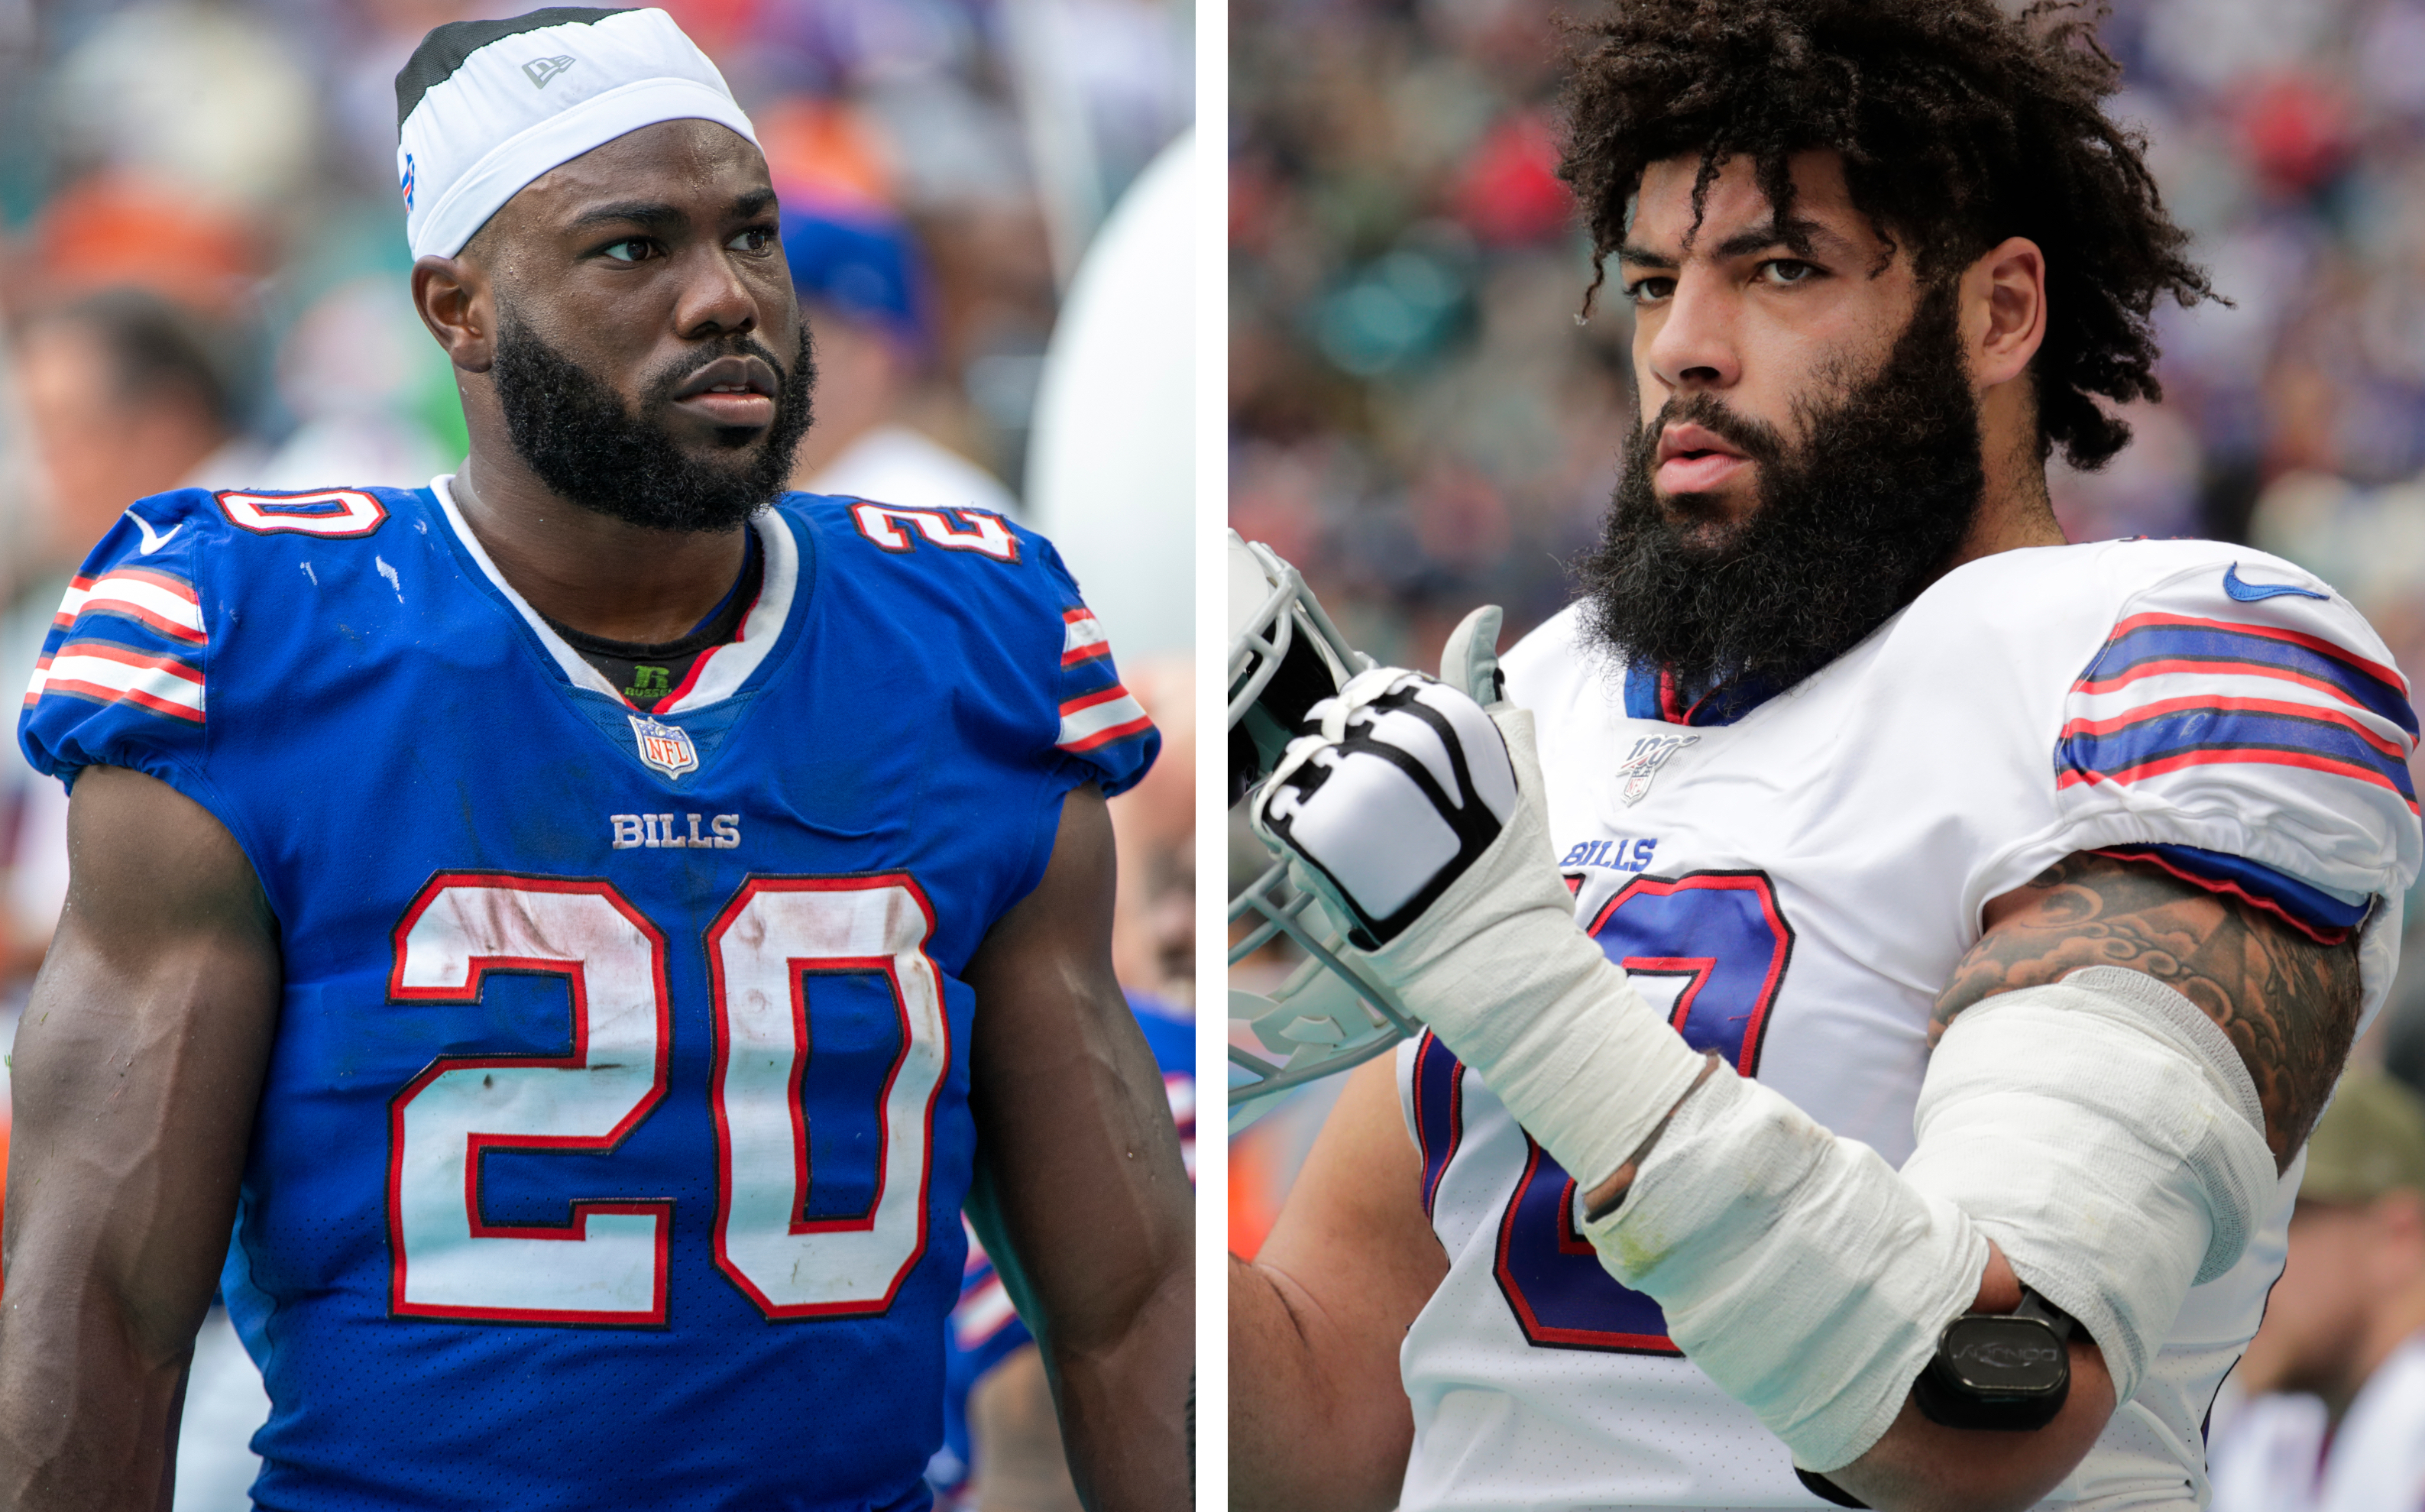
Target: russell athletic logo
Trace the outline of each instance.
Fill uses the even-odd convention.
[[[556,56],[530,60],[521,67],[536,88],[543,88],[554,77],[571,67],[576,60],[571,56]]]
[[[629,716],[639,756],[647,765],[674,780],[699,764],[695,747],[687,732],[680,727],[639,715]]]

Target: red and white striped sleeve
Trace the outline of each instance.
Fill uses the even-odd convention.
[[[123,765],[163,776],[162,762],[199,765],[201,733],[209,713],[208,672],[212,635],[197,577],[201,530],[192,527],[186,511],[209,498],[198,492],[161,495],[137,502],[94,549],[62,598],[21,704],[20,741],[36,768],[72,782],[76,772],[90,764]]]

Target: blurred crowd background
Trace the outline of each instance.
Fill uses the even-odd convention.
[[[1230,523],[1298,566],[1351,642],[1386,663],[1432,668],[1446,632],[1476,603],[1504,605],[1507,645],[1566,602],[1563,564],[1596,537],[1630,414],[1629,307],[1605,294],[1586,324],[1576,319],[1590,275],[1587,247],[1555,171],[1560,42],[1555,14],[1588,8],[1567,0],[1230,0]],[[2413,678],[2425,668],[2425,0],[2115,0],[2101,36],[2126,72],[2116,114],[2146,133],[2151,169],[2228,306],[2160,310],[2165,403],[2129,410],[2135,443],[2098,475],[2057,474],[2055,507],[2073,539],[2193,535],[2251,542],[2308,566],[2358,603]],[[1231,1245],[1250,1255],[1260,1243],[1327,1102],[1318,1086],[1232,1142]],[[2425,1078],[2425,956],[2417,952],[2363,1057],[2383,1058],[2413,1086]],[[1252,837],[1232,827],[1232,892],[1267,859]]]
[[[430,26],[527,9],[510,0],[138,0],[123,5],[0,0],[0,602],[22,610],[0,634],[0,659],[13,677],[68,571],[132,499],[172,486],[419,485],[460,461],[465,438],[448,365],[411,311],[395,166],[394,73]],[[875,431],[851,473],[942,478],[957,502],[1020,511],[1031,423],[1057,315],[1091,238],[1124,191],[1193,121],[1193,8],[1183,0],[669,0],[666,7],[715,59],[758,127],[787,210],[786,240],[820,341],[820,425],[802,453],[804,478]],[[57,880],[30,862],[11,870],[0,931],[0,1000],[39,957]],[[0,840],[43,819],[0,807]]]
[[[1560,0],[1237,0],[1231,7],[1231,523],[1302,567],[1352,639],[1385,660],[1426,657],[1467,605],[1498,601],[1518,634],[1564,603],[1561,560],[1590,540],[1609,493],[1628,390],[1629,309],[1607,298],[1579,325],[1588,251],[1555,169]],[[2359,600],[2399,651],[2424,651],[2425,518],[2409,492],[2425,462],[2425,5],[2413,0],[2118,0],[2101,33],[2127,77],[2115,113],[2147,134],[2150,164],[2229,307],[2160,310],[2166,403],[2129,411],[2138,442],[2101,474],[2056,478],[2057,509],[2075,539],[2192,535],[2253,540],[2308,563]]]
[[[1185,544],[1191,523],[1189,300],[1160,327],[1134,307],[1157,286],[1186,286],[1194,62],[1193,0],[660,0],[717,64],[758,130],[785,208],[785,247],[819,346],[818,424],[802,447],[794,484],[903,504],[995,508],[1064,538],[1103,536],[1137,561],[1143,520],[1180,543],[1116,583],[1084,549],[1065,550],[1110,633],[1127,682],[1166,730],[1166,757],[1148,786],[1120,802],[1119,969],[1142,1012],[1185,1022],[1192,1000],[1192,683]],[[171,487],[420,486],[460,464],[466,436],[448,365],[410,307],[393,76],[431,26],[535,9],[527,0],[0,0],[0,681],[22,687],[69,574],[131,501]],[[65,798],[25,767],[12,739],[0,744],[0,1044],[4,1046],[49,938],[65,885]],[[260,1397],[240,1353],[207,1337],[188,1406],[179,1505],[240,1505]],[[966,1459],[937,1470],[945,1501],[966,1489]],[[1122,535],[1087,528],[1116,490]],[[1035,1424],[1029,1399],[996,1405],[1003,1423]],[[1087,448],[1087,412],[1126,438]],[[1039,1506],[1068,1488],[1030,1489]]]

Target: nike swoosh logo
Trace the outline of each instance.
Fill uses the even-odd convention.
[[[137,514],[130,508],[126,515],[137,523],[142,538],[142,543],[138,549],[139,555],[149,555],[166,544],[183,529],[183,523],[163,533],[158,532],[144,517]]]
[[[2279,596],[2299,596],[2326,601],[2328,594],[2291,585],[2251,585],[2238,578],[2236,562],[2226,569],[2224,581],[2224,590],[2232,600],[2242,603],[2252,603]]]

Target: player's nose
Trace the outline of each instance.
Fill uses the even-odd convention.
[[[709,248],[698,248],[687,257],[675,314],[677,330],[686,339],[701,339],[752,331],[761,322],[758,294],[729,260]]]
[[[1679,276],[1645,353],[1653,375],[1668,389],[1730,387],[1741,378],[1741,366],[1734,308],[1723,280],[1689,266]]]

